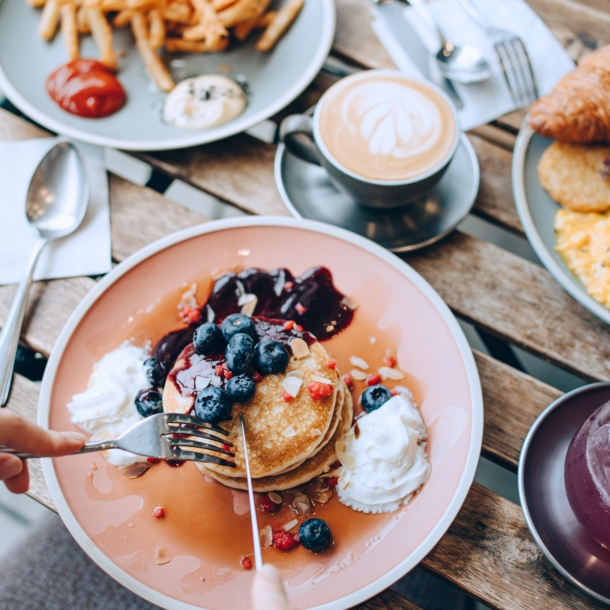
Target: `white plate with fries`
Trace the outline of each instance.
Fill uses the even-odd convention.
[[[306,0],[297,12],[301,0],[173,0],[31,0],[0,0],[0,89],[24,114],[52,131],[94,144],[129,150],[168,150],[204,144],[239,133],[277,113],[302,92],[318,73],[330,50],[335,30],[335,9],[333,0]],[[127,95],[127,104],[116,113],[105,118],[83,118],[66,112],[50,98],[45,89],[46,79],[56,68],[70,61],[77,51],[80,57],[98,59],[109,65],[118,64],[117,76]],[[235,79],[247,92],[247,107],[243,113],[227,123],[204,130],[186,130],[164,123],[162,116],[163,105],[171,84],[200,74],[221,74]],[[211,8],[230,33],[230,37],[215,37],[207,28],[206,14]],[[76,33],[79,27],[92,33]],[[174,52],[179,49],[190,49],[195,52]],[[139,37],[137,47],[132,31]],[[39,36],[40,30],[51,40]]]

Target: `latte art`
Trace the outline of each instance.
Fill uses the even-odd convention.
[[[342,104],[341,113],[343,122],[352,130],[357,131],[368,144],[370,154],[391,155],[396,158],[406,158],[430,149],[437,143],[441,134],[441,115],[430,99],[409,87],[394,83],[378,85],[369,83],[360,86],[350,93]]]
[[[332,87],[321,99],[318,119],[319,135],[329,154],[339,165],[365,179],[383,181],[406,181],[435,170],[449,157],[457,137],[457,127],[452,110],[442,95],[424,83],[412,80],[399,74],[379,71],[364,72],[344,79]]]

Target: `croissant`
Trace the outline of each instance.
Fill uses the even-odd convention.
[[[540,135],[566,142],[581,143],[610,142],[610,44],[597,50],[583,60],[574,70],[563,77],[549,94],[538,99],[533,105],[530,112],[530,125]]]

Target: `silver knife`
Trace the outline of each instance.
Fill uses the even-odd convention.
[[[263,565],[259,531],[257,522],[256,509],[253,492],[248,453],[244,422],[242,414],[240,412],[240,419],[242,434],[244,453],[244,459],[246,467],[246,473],[251,519],[255,564],[256,570],[261,570]]]
[[[448,95],[458,109],[464,108],[464,104],[451,81],[434,69],[430,60],[431,56],[429,50],[422,42],[403,14],[404,9],[407,5],[399,0],[385,1],[373,0],[378,15],[393,34],[395,38],[424,77],[439,87]]]

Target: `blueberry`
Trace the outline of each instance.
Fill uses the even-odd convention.
[[[230,418],[231,408],[231,399],[225,390],[214,386],[210,386],[197,394],[195,402],[195,413],[198,418],[208,423],[215,424],[226,420]]]
[[[366,389],[361,396],[361,404],[365,411],[371,412],[380,408],[387,401],[393,397],[389,389],[382,385],[375,385]]]
[[[283,372],[288,364],[289,359],[289,355],[287,351],[279,342],[270,340],[263,340],[256,345],[255,352],[255,365],[258,371],[263,374],[274,374]]]
[[[208,354],[221,352],[225,345],[223,334],[216,324],[210,323],[205,323],[198,327],[194,334],[193,341],[195,349],[199,354]]]
[[[160,387],[165,383],[166,373],[165,365],[157,359],[151,357],[145,360],[143,364],[144,372],[151,385],[155,387]]]
[[[258,339],[254,323],[251,318],[243,314],[231,314],[224,319],[221,325],[221,330],[226,342],[229,342],[232,337],[238,334],[244,333],[250,336],[255,342]]]
[[[225,352],[225,357],[227,366],[232,373],[236,374],[240,374],[246,371],[250,365],[254,357],[254,342],[250,336],[246,334],[241,333],[233,336],[229,342]]]
[[[301,524],[298,530],[299,539],[302,544],[307,550],[318,553],[326,549],[331,544],[332,538],[330,529],[324,520],[316,518],[306,520]]]
[[[135,406],[140,415],[147,417],[163,412],[162,395],[158,390],[151,388],[140,391],[135,398]]]
[[[246,402],[254,396],[255,390],[255,383],[250,377],[243,375],[231,377],[227,384],[226,390],[232,400],[239,402]]]

